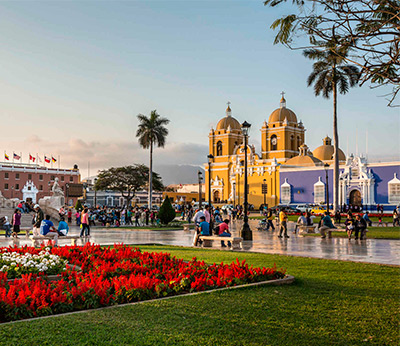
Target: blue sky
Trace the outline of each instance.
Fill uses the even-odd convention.
[[[302,119],[307,129],[306,140],[311,150],[320,145],[325,134],[332,135],[332,101],[313,96],[313,89],[306,86],[306,79],[311,70],[312,62],[304,59],[300,52],[273,45],[274,32],[268,27],[285,9],[264,8],[262,1],[221,1],[39,2],[0,2],[0,98],[1,102],[0,113],[4,129],[10,130],[0,138],[1,149],[15,152],[61,155],[62,165],[69,166],[76,162],[84,168],[90,160],[93,174],[97,169],[134,162],[147,162],[147,152],[139,148],[134,136],[137,124],[135,116],[139,113],[147,114],[153,109],[170,119],[168,143],[165,149],[156,149],[156,164],[200,164],[206,160],[208,130],[224,115],[227,101],[231,101],[233,114],[238,120],[252,123],[251,141],[259,148],[261,124],[279,104],[280,92],[285,91],[288,106]],[[359,152],[365,152],[365,134],[368,130],[369,143],[368,153],[371,160],[399,159],[400,108],[389,108],[383,96],[388,90],[364,87],[339,97],[339,125],[342,150],[356,152],[356,133],[358,134]]]

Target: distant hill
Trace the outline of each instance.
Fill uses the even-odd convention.
[[[203,167],[195,165],[176,165],[172,164],[170,165],[155,165],[154,171],[160,174],[162,178],[164,185],[175,184],[193,184],[198,182],[198,170],[202,171],[204,180],[205,174]]]

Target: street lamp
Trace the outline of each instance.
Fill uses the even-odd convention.
[[[208,160],[208,198],[208,202],[210,210],[211,210],[211,164],[212,162],[210,161],[214,159],[214,156],[211,154],[210,154],[207,156]]]
[[[235,200],[236,196],[236,184],[237,183],[233,182],[233,205],[235,209],[236,203],[236,198]]]
[[[199,209],[203,208],[202,207],[202,189],[201,185],[203,177],[202,179],[202,173],[199,169],[198,174],[199,191]]]
[[[241,237],[245,240],[252,240],[252,232],[249,226],[248,221],[248,190],[247,163],[247,154],[248,136],[251,125],[245,121],[242,125],[241,129],[244,137],[244,152],[245,156],[244,161],[244,221],[243,226],[241,232]]]
[[[266,179],[263,179],[262,192],[264,195],[264,201],[263,206],[265,209],[266,203],[266,196],[267,190]]]
[[[326,175],[326,199],[327,211],[329,215],[329,187],[328,176],[329,164],[325,162],[324,167]]]

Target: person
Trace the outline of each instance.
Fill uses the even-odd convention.
[[[287,234],[287,222],[288,218],[287,215],[283,209],[282,209],[280,213],[279,214],[279,220],[281,225],[280,226],[280,233],[278,237],[281,238],[282,238],[282,234],[284,231],[284,236],[285,238],[289,238],[289,236]]]
[[[396,227],[396,225],[400,226],[400,217],[399,212],[397,208],[395,208],[393,212],[393,227]]]
[[[295,228],[293,232],[294,233],[296,234],[297,230],[299,226],[305,226],[307,225],[307,221],[306,217],[307,213],[304,213],[304,215],[302,214],[298,217]]]
[[[193,220],[195,224],[196,228],[197,227],[199,226],[201,221],[201,217],[205,216],[204,212],[201,210],[197,210],[194,216]]]
[[[363,216],[363,218],[370,228],[372,226],[372,222],[369,218],[369,213],[367,210]]]
[[[347,218],[345,222],[347,234],[348,234],[348,238],[350,241],[351,237],[354,227],[354,220],[352,215],[350,211],[347,216]]]
[[[271,228],[274,232],[275,230],[275,228],[273,224],[273,221],[275,217],[274,213],[273,213],[271,208],[269,208],[267,212],[267,232],[271,226]]]
[[[68,223],[71,224],[72,222],[72,210],[73,209],[69,208],[67,213]]]
[[[229,219],[224,219],[222,223],[218,226],[219,230],[218,232],[218,236],[223,237],[231,237],[231,233],[229,231]],[[225,243],[222,239],[221,243],[221,247],[226,247]],[[231,243],[232,242],[228,241],[228,246],[231,247]]]
[[[41,221],[40,232],[41,236],[52,237],[54,242],[54,246],[58,246],[58,233],[54,226],[53,222],[50,219],[50,215],[46,215],[45,219]]]
[[[75,216],[76,220],[76,225],[79,226],[81,225],[81,209],[80,209],[76,212]]]
[[[40,234],[40,230],[41,222],[42,222],[44,218],[44,214],[38,204],[35,204],[34,209],[36,213],[34,217],[33,224],[33,234],[34,236],[38,236]]]
[[[199,238],[200,235],[204,235],[206,236],[210,235],[209,230],[210,232],[209,225],[209,224],[206,220],[204,215],[203,215],[199,217],[199,220],[200,222],[196,230],[195,236],[193,244],[195,245],[193,246],[197,246],[197,245]]]
[[[355,240],[358,240],[358,236],[362,241],[365,237],[367,228],[367,223],[365,219],[358,214],[356,215],[355,228]]]
[[[329,229],[334,229],[336,228],[333,224],[330,216],[328,211],[327,210],[324,214],[324,216],[321,221],[322,221],[321,224],[322,224],[320,228],[321,238],[326,238],[326,234],[325,232]]]
[[[335,224],[340,224],[341,222],[341,214],[339,210],[337,210],[335,214]]]
[[[20,232],[21,220],[21,210],[17,208],[14,213],[13,216],[12,220],[13,230],[12,236],[18,238],[18,233]]]
[[[66,221],[65,223],[65,218],[63,217],[61,217],[58,227],[57,231],[60,236],[65,236],[67,235],[69,230],[69,226],[68,225]]]
[[[82,226],[81,230],[80,237],[83,237],[85,234],[85,237],[90,237],[89,217],[89,216],[87,207],[85,208],[82,214]]]
[[[135,216],[135,227],[139,227],[140,225],[139,221],[141,214],[139,210],[140,209],[136,209]]]
[[[382,217],[381,214],[378,218],[378,228],[379,226],[383,227],[382,221]]]
[[[10,223],[8,219],[8,216],[4,216],[4,220],[3,227],[5,230],[5,236],[6,238],[11,236],[11,227]]]
[[[210,207],[209,205],[205,205],[204,211],[205,219],[206,222],[210,223],[211,218],[210,211]]]
[[[306,213],[306,218],[307,226],[313,226],[313,221],[315,217],[314,215],[314,218],[313,218],[310,212],[308,210]]]

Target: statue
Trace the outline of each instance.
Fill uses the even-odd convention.
[[[53,196],[60,196],[64,197],[64,193],[59,184],[58,181],[59,180],[57,176],[55,179],[55,180],[54,184],[52,188]]]

